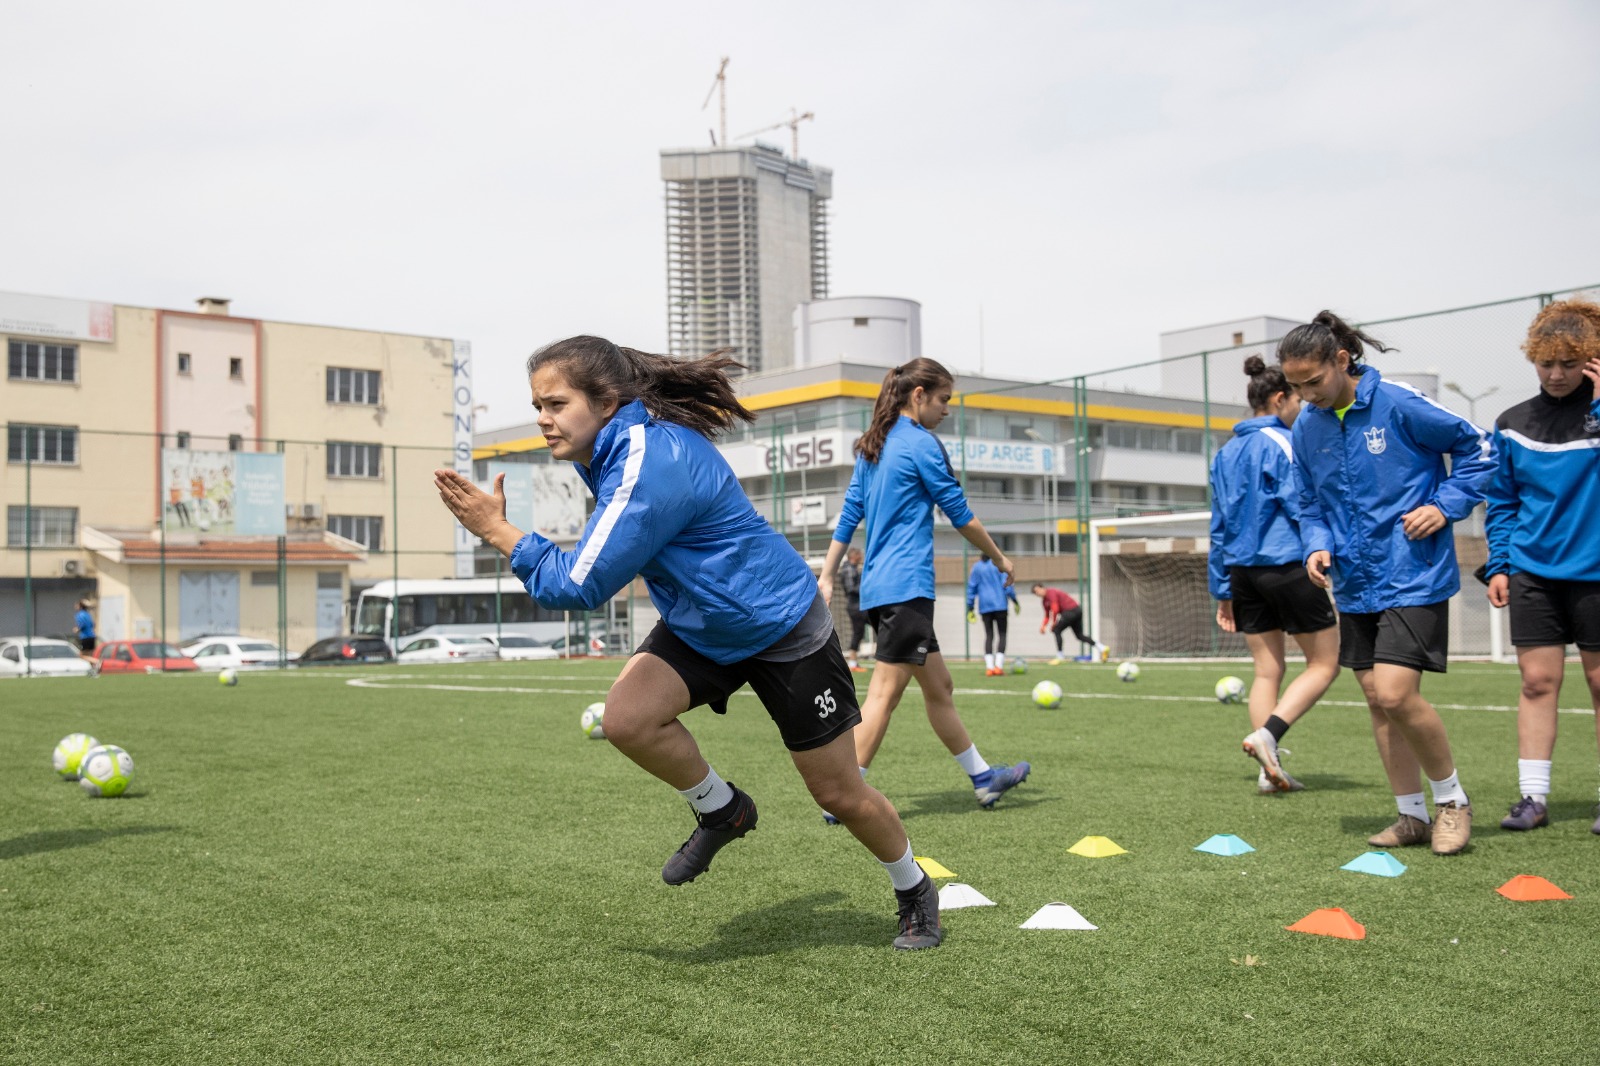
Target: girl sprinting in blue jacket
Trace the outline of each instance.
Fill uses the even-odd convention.
[[[1501,824],[1505,829],[1528,830],[1545,825],[1567,643],[1576,643],[1600,727],[1600,448],[1600,305],[1571,299],[1548,305],[1533,320],[1524,348],[1541,384],[1539,395],[1502,413],[1496,424],[1496,467],[1487,492],[1488,598],[1495,607],[1510,607],[1511,635],[1517,654],[1522,683],[1518,709],[1518,769],[1520,797]],[[1599,808],[1592,830],[1600,835]]]
[[[1492,466],[1492,441],[1481,429],[1408,386],[1388,382],[1360,360],[1366,345],[1389,350],[1325,310],[1308,323],[1291,330],[1279,344],[1278,357],[1286,379],[1307,405],[1293,425],[1292,440],[1306,571],[1314,583],[1332,587],[1340,616],[1340,664],[1354,670],[1368,703],[1375,740],[1400,812],[1397,822],[1369,839],[1378,848],[1431,843],[1435,854],[1457,854],[1470,840],[1471,806],[1460,783],[1442,718],[1420,692],[1422,671],[1445,672],[1448,648],[1447,602],[1460,588],[1451,524],[1466,517],[1480,500]],[[1426,771],[1436,807],[1431,820],[1421,791],[1420,773]]]
[[[553,458],[573,462],[596,498],[596,508],[578,543],[569,551],[508,524],[500,478],[489,495],[450,469],[434,473],[442,499],[465,528],[509,557],[513,571],[538,603],[549,609],[593,609],[641,575],[661,619],[623,669],[606,697],[605,737],[638,765],[678,790],[694,811],[698,826],[661,872],[667,884],[681,885],[706,872],[719,849],[755,828],[758,814],[751,798],[712,770],[679,717],[700,704],[724,714],[730,695],[748,683],[765,705],[811,794],[884,863],[896,892],[901,922],[896,949],[935,948],[941,939],[936,888],[916,864],[897,812],[856,770],[854,733],[860,718],[851,678],[825,603],[805,562],[756,512],[710,437],[753,415],[739,403],[724,370],[738,364],[720,353],[687,362],[619,347],[601,338],[582,336],[548,345],[528,360],[532,403]]]
[[[866,520],[866,550],[859,600],[877,636],[876,661],[856,738],[857,757],[863,776],[884,739],[891,715],[912,678],[917,680],[934,731],[970,779],[979,805],[987,810],[1031,772],[1030,763],[989,766],[970,738],[953,702],[953,682],[932,627],[935,595],[932,511],[936,504],[966,540],[991,559],[1010,585],[1014,567],[970,510],[940,440],[932,432],[948,414],[954,381],[948,370],[934,360],[918,358],[891,370],[886,376],[868,428],[855,445],[857,461],[819,579],[822,595],[831,597],[833,576],[859,524]]]
[[[1326,590],[1312,584],[1304,570],[1290,432],[1300,410],[1300,398],[1288,389],[1281,369],[1252,354],[1244,364],[1253,416],[1235,425],[1234,436],[1214,456],[1210,476],[1212,499],[1209,560],[1209,591],[1218,602],[1217,623],[1226,632],[1243,632],[1255,666],[1247,705],[1252,729],[1241,745],[1259,763],[1258,792],[1300,791],[1304,786],[1281,768],[1277,746],[1292,724],[1322,696],[1337,675],[1339,643],[1335,616]],[[1285,633],[1292,635],[1306,657],[1307,667],[1279,697],[1285,673]]]

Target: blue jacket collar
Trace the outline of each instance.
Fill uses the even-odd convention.
[[[1275,415],[1254,416],[1234,424],[1233,431],[1236,436],[1245,436],[1259,431],[1266,428],[1276,428],[1287,430],[1291,427],[1286,425]]]
[[[651,419],[641,399],[635,399],[620,408],[597,434],[592,451],[591,462],[588,466],[578,463],[574,464],[580,475],[593,492],[595,486],[593,471],[605,468],[619,449],[624,447],[628,431],[632,426],[646,423]]]

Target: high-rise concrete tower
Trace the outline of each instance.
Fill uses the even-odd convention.
[[[831,196],[831,170],[786,157],[779,149],[757,145],[699,149],[669,149],[661,151],[661,172],[665,185],[669,348],[673,355],[698,356],[721,347],[733,347],[753,373],[793,366],[793,312],[798,304],[828,295],[827,202]]]

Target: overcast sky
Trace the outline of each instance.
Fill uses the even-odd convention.
[[[731,134],[781,121],[793,106],[818,116],[801,127],[801,155],[833,170],[832,294],[902,295],[922,302],[925,355],[975,370],[980,340],[989,372],[1041,378],[1155,357],[1159,332],[1260,313],[1303,318],[1328,305],[1367,320],[1600,281],[1600,4],[1579,0],[1328,3],[742,3],[282,2],[251,4],[7,0],[1,7],[0,289],[183,309],[201,294],[231,297],[238,315],[471,339],[484,428],[526,420],[522,360],[541,342],[585,331],[655,351],[665,348],[664,223],[658,149],[707,143],[717,107],[700,108],[726,54]]]

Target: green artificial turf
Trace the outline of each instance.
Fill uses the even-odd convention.
[[[693,885],[669,889],[657,872],[693,825],[685,804],[577,724],[581,708],[604,695],[615,661],[247,674],[230,690],[203,676],[0,682],[0,1062],[283,1063],[1125,1063],[1591,1063],[1600,1058],[1600,838],[1589,834],[1597,783],[1594,718],[1562,714],[1550,828],[1522,836],[1497,829],[1515,787],[1515,669],[1463,663],[1423,687],[1443,711],[1477,815],[1473,845],[1462,857],[1398,850],[1409,871],[1395,880],[1339,871],[1394,814],[1355,686],[1347,674],[1284,741],[1306,793],[1256,797],[1254,765],[1238,751],[1246,714],[1209,698],[1215,678],[1249,666],[1147,662],[1137,684],[1119,684],[1111,667],[1074,664],[996,679],[957,665],[958,706],[989,761],[1032,760],[1035,775],[988,813],[930,732],[913,688],[870,777],[901,810],[917,855],[934,857],[998,906],[945,912],[946,945],[933,952],[895,953],[893,902],[884,871],[842,828],[825,828],[758,703],[740,696],[725,719],[702,709],[687,718],[714,766],[757,798],[761,824]],[[138,768],[128,797],[94,801],[50,770],[55,740],[80,729],[131,751]],[[1361,943],[1288,933],[1283,926],[1335,905],[1367,926]],[[1568,902],[1512,903],[1493,890],[1518,873],[1541,874],[1574,895]],[[1017,926],[1050,901],[1069,902],[1099,931],[1023,931]],[[1236,833],[1258,850],[1228,859],[1191,850],[1214,833]],[[1066,850],[1086,834],[1109,836],[1129,853],[1087,860]],[[1033,708],[1027,692],[1047,676],[1069,693],[1059,710]],[[1571,667],[1562,706],[1586,707],[1582,677]]]

